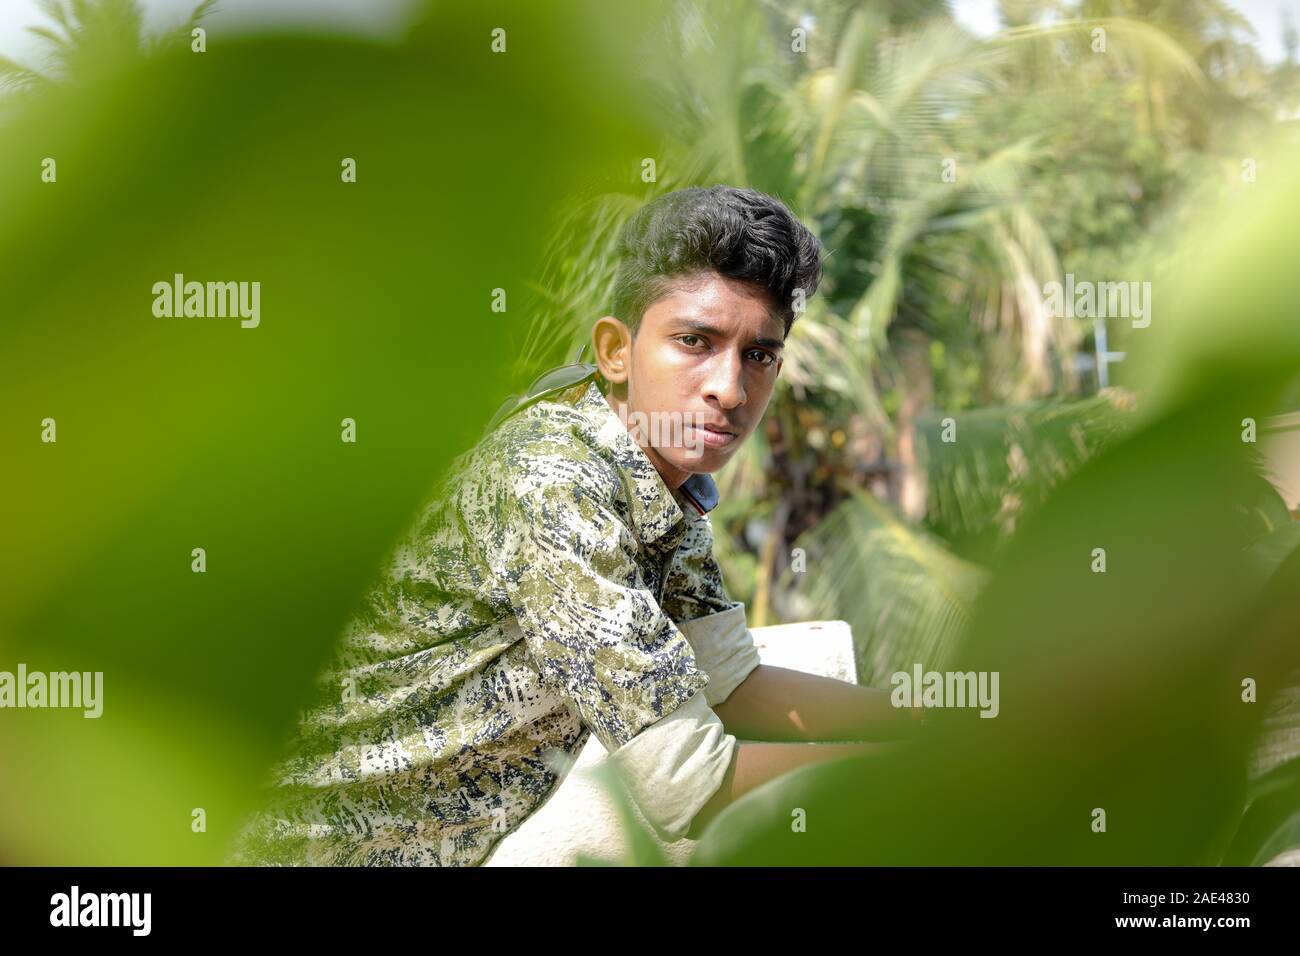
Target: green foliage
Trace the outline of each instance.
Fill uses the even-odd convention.
[[[823,287],[791,331],[786,365],[769,416],[768,453],[739,456],[720,481],[780,541],[768,562],[750,519],[726,517],[718,547],[739,574],[754,566],[760,581],[734,583],[737,594],[768,595],[777,610],[795,604],[779,582],[795,538],[843,500],[846,480],[888,500],[910,524],[928,513],[905,500],[907,486],[932,481],[931,527],[978,561],[986,559],[1009,524],[1002,500],[1031,504],[1036,472],[1019,488],[997,488],[1008,467],[976,472],[942,459],[929,468],[913,449],[927,447],[927,408],[953,414],[984,408],[991,429],[1031,408],[1083,403],[1069,444],[1050,425],[1041,439],[1057,450],[1028,469],[1066,474],[1103,442],[1111,427],[1088,411],[1096,382],[1077,373],[1078,354],[1091,348],[1091,322],[1054,316],[1043,306],[1043,286],[1071,271],[1100,280],[1146,277],[1235,171],[1218,157],[1258,153],[1271,90],[1244,80],[1258,65],[1245,56],[1223,59],[1233,40],[1220,38],[1212,56],[1195,31],[1232,24],[1221,10],[1189,18],[1164,6],[1065,4],[1051,23],[1026,4],[1002,33],[974,38],[937,8],[808,1],[794,6],[679,0],[664,30],[674,41],[664,62],[648,61],[644,78],[666,119],[670,135],[655,152],[657,180],[596,182],[556,229],[535,309],[538,322],[520,354],[519,378],[566,359],[589,334],[591,317],[608,312],[618,224],[647,198],[684,186],[720,182],[754,186],[784,198],[828,248]],[[839,430],[847,442],[812,446],[805,437]],[[806,54],[792,51],[792,29],[810,27]],[[1128,330],[1115,328],[1110,348],[1125,348]],[[1105,30],[1106,52],[1094,50],[1093,30]]]
[[[929,489],[927,523],[930,529],[946,539],[964,555],[986,562],[1022,515],[1043,501],[1058,483],[1075,471],[1123,429],[1123,414],[1113,403],[1129,401],[1114,391],[1075,402],[1038,403],[1014,408],[984,407],[952,415],[930,412],[917,423],[917,439]],[[943,437],[951,427],[950,441]]]
[[[452,455],[470,444],[508,389],[508,357],[527,320],[513,299],[506,314],[490,311],[492,289],[518,290],[537,265],[549,203],[595,171],[644,152],[655,130],[617,38],[642,35],[649,12],[605,13],[597,3],[542,12],[510,3],[511,53],[494,59],[488,41],[499,14],[439,5],[401,46],[292,35],[224,37],[219,53],[159,52],[111,75],[76,76],[30,91],[5,118],[0,166],[0,288],[4,288],[0,434],[5,453],[0,657],[39,670],[103,671],[105,716],[93,721],[69,712],[6,711],[0,843],[7,863],[182,864],[219,862],[325,657],[379,566]],[[245,330],[235,318],[155,318],[152,287],[179,272],[190,280],[260,282],[261,324]],[[190,832],[193,807],[206,809],[207,832]],[[57,182],[42,182],[42,158],[57,159]],[[57,442],[39,441],[44,418],[57,420]],[[342,419],[356,420],[356,444],[341,442]],[[191,571],[192,548],[206,549],[206,573]],[[356,158],[357,182],[342,182],[341,162]]]
[[[1300,363],[1300,330],[1293,318],[1300,273],[1282,267],[1281,249],[1295,248],[1298,230],[1290,212],[1300,201],[1300,158],[1293,149],[1271,159],[1287,172],[1229,208],[1210,209],[1205,234],[1185,239],[1203,254],[1177,276],[1176,322],[1143,340],[1143,400],[1138,419],[1066,478],[1022,521],[995,560],[950,667],[1001,675],[999,717],[982,721],[974,711],[937,711],[938,723],[911,747],[892,754],[841,761],[784,778],[724,810],[705,833],[693,862],[707,864],[909,864],[1196,865],[1220,861],[1249,798],[1247,764],[1259,737],[1261,709],[1241,698],[1241,675],[1257,676],[1261,687],[1279,688],[1300,663],[1300,550],[1271,567],[1252,552],[1276,508],[1261,491],[1255,454],[1241,436],[1241,420],[1275,412]],[[1251,863],[1295,844],[1294,799],[1267,808],[1257,832],[1244,835],[1238,847]],[[787,809],[801,806],[818,826],[791,833]],[[1106,828],[1096,830],[1097,811],[1105,811]]]
[[[513,9],[510,58],[489,61],[485,15],[439,4],[399,47],[284,35],[223,40],[220,56],[193,57],[181,41],[214,6],[206,0],[179,31],[149,39],[133,0],[46,2],[49,62],[34,70],[0,56],[3,335],[6,552],[0,649],[32,668],[104,670],[111,722],[11,713],[3,749],[9,780],[0,841],[12,862],[181,863],[214,861],[339,627],[417,501],[511,386],[569,358],[608,304],[617,226],[646,199],[681,186],[727,182],[781,195],[827,245],[825,286],[796,324],[768,422],[723,474],[715,527],[729,589],[755,612],[843,618],[853,623],[866,682],[913,664],[1000,670],[1006,699],[998,721],[941,720],[932,738],[905,755],[803,772],[724,813],[701,846],[701,861],[1190,863],[1216,858],[1240,815],[1253,718],[1236,703],[1237,674],[1283,674],[1296,625],[1296,524],[1261,484],[1239,423],[1294,405],[1297,361],[1294,152],[1270,152],[1273,117],[1300,102],[1297,65],[1262,66],[1225,4],[1099,0],[1055,5],[1065,17],[1046,24],[1032,5],[1004,4],[1009,28],[989,39],[970,37],[937,2],[665,3],[611,13],[600,3]],[[1135,410],[1075,372],[1092,328],[1043,312],[1042,286],[1069,271],[1101,279],[1152,277],[1162,298],[1151,329],[1113,329]],[[256,331],[150,316],[148,289],[178,272],[200,280],[260,280],[268,317]],[[1233,851],[1252,863],[1294,840],[1295,801],[1262,804]],[[815,828],[792,843],[783,807],[820,807]],[[484,289],[509,288],[510,316],[488,313]],[[190,834],[188,807],[207,808],[211,833]],[[356,418],[361,444],[340,445],[336,422]],[[791,28],[811,21],[807,54],[790,50]],[[58,444],[34,441],[43,417],[59,419]],[[1113,831],[1091,833],[1087,815],[1106,806]],[[359,182],[339,184],[341,158],[357,158]],[[210,572],[189,572],[194,546],[208,549]],[[1105,576],[1087,570],[1094,547],[1111,556]],[[58,158],[58,184],[39,181],[43,158]],[[808,572],[787,567],[794,544],[808,550]],[[936,440],[946,416],[958,422],[958,442]],[[1259,183],[1242,179],[1242,157],[1259,160]],[[1090,49],[1095,27],[1108,31],[1108,55]],[[640,180],[642,157],[656,159],[657,179]],[[566,188],[584,201],[548,207]],[[642,840],[632,862],[657,862]]]
[[[859,684],[887,688],[890,675],[919,663],[927,670],[945,669],[957,648],[986,575],[982,569],[952,555],[943,543],[907,526],[871,496],[855,489],[852,495],[795,543],[807,552],[806,585],[800,593],[805,605],[849,622],[853,629]]]

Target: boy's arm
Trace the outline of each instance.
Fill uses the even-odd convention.
[[[611,466],[580,450],[564,449],[564,454],[520,458],[498,476],[483,512],[488,528],[477,536],[484,544],[484,554],[515,615],[529,657],[537,667],[541,685],[568,699],[583,723],[608,751],[618,750],[646,728],[673,713],[708,684],[708,676],[697,667],[690,644],[658,604],[639,567],[637,536],[617,510],[613,491],[619,480]]]
[[[540,468],[521,460],[470,515],[488,522],[480,535],[487,556],[512,605],[530,657],[536,662],[542,683],[561,691],[624,772],[637,803],[665,840],[678,839],[742,793],[805,763],[869,751],[869,745],[741,744],[710,706],[733,695],[758,666],[756,650],[744,624],[744,607],[728,600],[703,534],[678,556],[707,555],[698,565],[679,560],[670,571],[667,591],[672,608],[683,616],[702,615],[678,626],[640,579],[635,560],[636,538],[603,494],[618,476],[603,475],[599,461],[552,457]]]
[[[827,677],[760,663],[753,636],[748,627],[744,605],[736,602],[724,610],[680,623],[680,629],[692,646],[698,665],[710,676],[705,698],[730,734],[742,739],[781,742],[842,741],[888,741],[910,736],[922,711],[918,708],[894,708],[889,692]]]
[[[726,731],[718,715],[708,707],[703,694],[698,692],[686,703],[611,753],[609,759],[621,773],[622,781],[662,839],[671,842],[684,837],[694,839],[721,809],[752,789],[807,764],[887,751],[897,745],[888,743],[779,743],[740,741]]]
[[[692,521],[686,536],[674,556],[665,579],[664,609],[676,620],[692,646],[698,664],[711,678],[705,697],[730,734],[742,739],[781,742],[833,741],[882,741],[908,737],[917,719],[911,708],[893,708],[888,692],[835,679],[769,665],[761,665],[747,624],[745,606],[729,597],[714,552],[711,520],[705,517]]]
[[[835,741],[888,741],[910,737],[918,723],[918,709],[893,707],[888,692],[832,678],[770,665],[758,664],[724,701],[712,706],[729,732],[742,739],[782,742]]]
[[[560,692],[607,751],[646,819],[666,841],[680,839],[702,806],[716,793],[733,760],[736,741],[708,706],[709,675],[698,667],[688,640],[661,606],[639,566],[637,537],[615,505],[618,477],[594,457],[553,455],[541,463],[519,455],[509,472],[485,474],[490,491],[468,510],[470,523],[483,523],[475,537],[484,543],[484,553],[515,614],[528,655],[537,666],[541,684]]]

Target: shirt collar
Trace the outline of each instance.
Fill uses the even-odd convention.
[[[687,515],[696,520],[716,507],[720,498],[716,484],[709,474],[693,473],[676,493],[668,487],[644,451],[632,437],[627,428],[593,381],[573,405],[591,425],[590,438],[599,451],[616,465],[629,483],[630,517],[643,541],[656,541],[672,532],[685,531]]]

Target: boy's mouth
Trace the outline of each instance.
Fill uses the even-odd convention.
[[[690,426],[698,439],[710,447],[717,448],[725,447],[735,441],[737,437],[736,432],[723,426],[708,424],[694,424]]]

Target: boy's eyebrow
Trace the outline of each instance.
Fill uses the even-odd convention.
[[[685,318],[680,318],[675,321],[680,328],[693,332],[720,337],[725,336],[725,331],[717,327],[698,321]],[[755,336],[751,344],[767,348],[779,350],[784,348],[784,341],[764,336]]]

